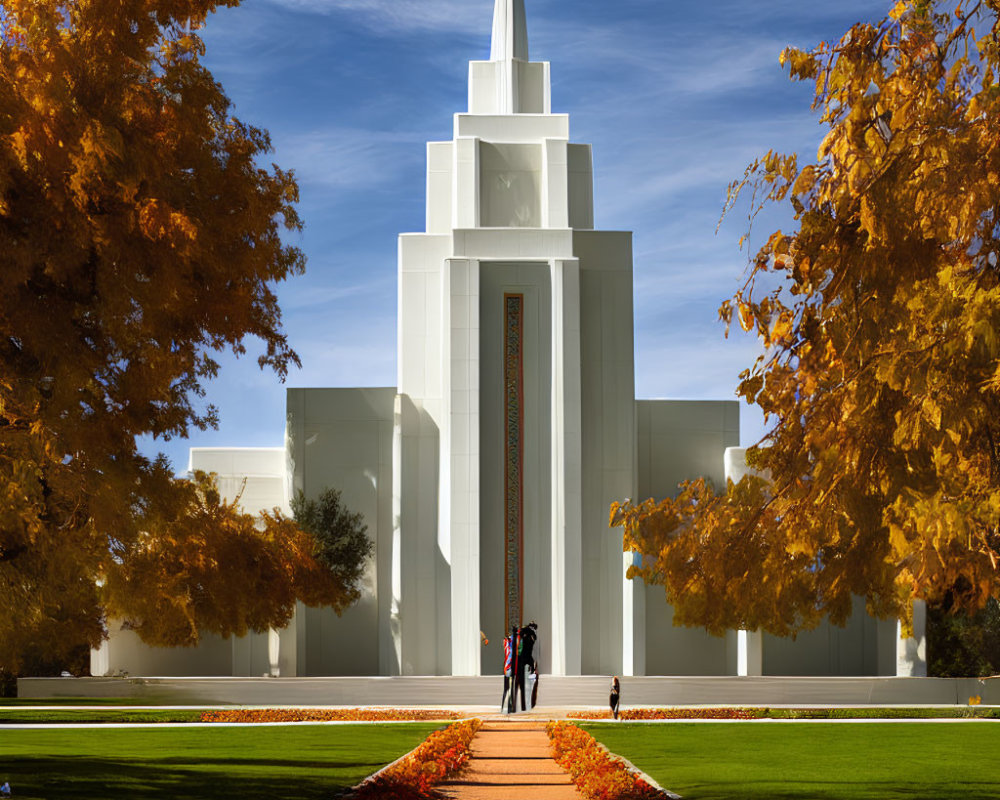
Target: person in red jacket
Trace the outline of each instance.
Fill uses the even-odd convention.
[[[516,677],[519,664],[518,652],[519,642],[518,628],[514,625],[509,636],[504,638],[504,691],[501,706],[501,712],[514,713],[516,708],[517,681]]]

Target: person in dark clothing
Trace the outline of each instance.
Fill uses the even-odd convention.
[[[520,630],[521,640],[521,659],[525,670],[529,672],[534,671],[535,665],[533,650],[537,638],[537,623],[532,622]]]
[[[512,711],[516,711],[515,707],[517,700],[517,695],[520,694],[520,702],[522,711],[526,710],[524,660],[523,648],[524,646],[523,629],[514,628],[512,636],[515,642],[514,655],[514,682],[512,704]]]
[[[617,720],[619,716],[620,688],[619,678],[615,676],[612,682],[610,696],[609,700],[611,711],[615,720]]]
[[[537,624],[533,621],[519,631],[521,642],[519,682],[521,693],[522,710],[525,710],[525,677],[534,673],[537,667],[534,656],[534,648],[537,638]],[[529,705],[534,706],[533,698]]]

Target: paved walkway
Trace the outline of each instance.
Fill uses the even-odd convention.
[[[453,800],[580,800],[582,796],[572,783],[568,773],[553,760],[548,736],[545,731],[545,723],[542,719],[494,717],[486,720],[472,741],[472,759],[457,779],[445,782],[436,787],[444,796]]]
[[[43,678],[18,680],[19,697],[44,700],[51,697],[132,697],[137,704],[167,700],[177,705],[293,705],[314,707],[332,705],[401,707],[415,705],[438,707],[465,705],[497,709],[502,693],[502,677],[496,676],[283,678]],[[735,705],[787,706],[820,705],[966,705],[970,697],[981,696],[983,705],[1000,705],[1000,679],[887,678],[733,677],[624,677],[621,682],[623,704],[644,706]],[[590,704],[606,709],[611,676],[557,676],[541,675],[540,698],[545,707],[571,707]]]

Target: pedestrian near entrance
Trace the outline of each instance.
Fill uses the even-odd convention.
[[[537,624],[533,621],[520,630],[521,642],[521,652],[523,667],[529,672],[533,670],[535,665],[534,656],[534,646],[537,639]]]
[[[534,653],[534,649],[537,638],[537,624],[533,621],[520,630],[520,659],[521,667],[519,677],[521,695],[522,710],[525,710],[525,704],[526,698],[530,709],[534,707],[536,696],[535,689],[537,685],[537,666]],[[525,691],[525,680],[530,680],[530,691]]]
[[[510,634],[504,638],[504,691],[501,706],[501,712],[514,713],[516,701],[518,661],[518,627],[513,626]]]
[[[514,652],[514,683],[512,707],[511,711],[516,711],[517,696],[520,695],[521,711],[526,711],[524,662],[523,649],[524,641],[521,630],[516,630],[514,637],[516,641]]]
[[[615,720],[618,720],[619,716],[620,690],[620,684],[619,679],[616,675],[612,681],[609,701],[612,714]]]

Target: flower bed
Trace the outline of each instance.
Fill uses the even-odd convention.
[[[928,707],[918,708],[896,707],[796,708],[637,708],[625,710],[620,713],[620,720],[637,721],[702,719],[735,720],[777,719],[788,720],[834,719],[919,719],[1000,718],[1000,709],[974,706],[958,706],[954,707]],[[612,718],[609,711],[597,712],[575,712],[568,714],[568,718],[584,720],[608,720]]]
[[[740,708],[638,708],[621,710],[618,717],[623,720],[711,719],[727,719],[738,720],[757,719],[766,716],[768,709]],[[613,719],[610,710],[600,712],[574,712],[567,715],[570,719],[596,720]]]
[[[612,755],[586,732],[569,722],[551,722],[545,727],[553,745],[553,756],[558,763],[569,772],[578,789],[589,800],[663,800],[670,796],[651,785],[627,765],[625,761]]]
[[[435,710],[348,708],[341,709],[227,709],[201,712],[200,722],[251,723],[324,722],[336,721],[355,722],[414,721],[449,720],[459,719],[459,715],[454,712]]]
[[[439,796],[432,787],[462,769],[470,758],[470,742],[481,725],[480,719],[470,719],[453,723],[444,730],[434,732],[413,751],[356,787],[349,796],[353,800],[428,800]]]

